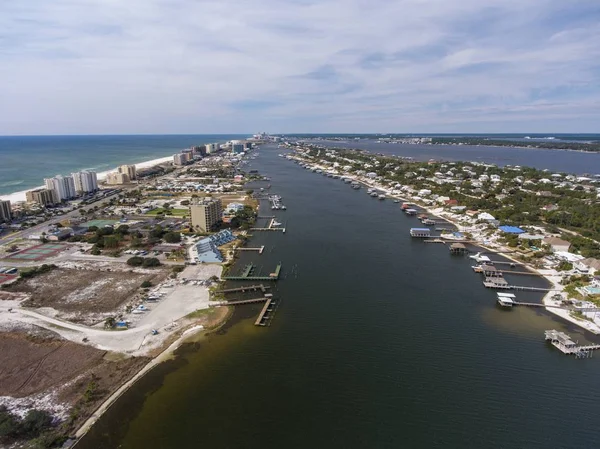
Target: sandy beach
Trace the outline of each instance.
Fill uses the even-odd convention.
[[[8,200],[14,203],[22,202],[26,201],[26,193],[29,191],[34,190],[45,187],[41,185],[36,187],[29,189],[12,193],[7,195],[0,196],[0,200]],[[171,162],[173,160],[172,156],[168,156],[160,158],[133,164],[138,170],[151,167],[157,165],[167,162]],[[113,168],[113,169],[98,173],[97,176],[99,182],[105,180],[108,173],[117,171],[117,167]]]

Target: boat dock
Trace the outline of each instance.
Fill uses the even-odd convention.
[[[270,300],[270,298],[264,297],[259,297],[261,298],[256,298],[243,300],[225,301],[221,302],[220,305],[224,305],[228,306],[237,305],[249,304],[258,303]]]
[[[265,246],[264,245],[260,247],[242,247],[234,248],[235,251],[258,251],[259,254],[262,254],[264,250]]]
[[[422,241],[425,243],[437,243],[446,244],[446,241],[445,241],[441,239],[426,239]]]
[[[284,233],[286,232],[286,228],[272,227],[269,227],[265,228],[250,228],[251,231],[281,231]]]
[[[267,301],[266,302],[258,316],[254,324],[256,326],[264,326],[267,324],[266,321],[268,318],[267,314],[273,309],[270,307],[273,301],[273,297],[269,297],[267,298],[263,298]]]
[[[266,290],[271,288],[270,286],[266,286],[262,284],[245,286],[237,288],[226,289],[215,291],[215,293],[219,293],[223,294],[240,292],[243,293],[249,291],[255,291],[260,290],[264,293]]]
[[[574,355],[578,358],[591,358],[594,350],[600,349],[600,344],[584,345],[580,346],[577,342],[573,341],[568,334],[555,330],[545,330],[545,340],[548,341],[562,352],[569,355]]]
[[[252,276],[253,271],[256,267],[251,263],[245,266],[240,276],[225,276],[222,278],[223,280],[244,281],[250,281],[254,280],[261,281],[275,281],[279,279],[282,263],[280,262],[276,267],[275,271],[271,273],[267,276]]]
[[[482,284],[487,288],[507,289],[530,291],[548,292],[553,291],[559,291],[558,289],[550,288],[544,288],[523,286],[511,285],[504,279],[500,277],[486,277]]]

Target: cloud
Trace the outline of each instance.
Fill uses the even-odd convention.
[[[58,0],[23,0],[0,3],[0,134],[141,133],[209,133],[269,131],[274,132],[517,132],[594,132],[600,122],[600,6],[585,0],[332,0]]]

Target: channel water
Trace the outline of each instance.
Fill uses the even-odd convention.
[[[167,448],[362,448],[593,448],[600,439],[597,421],[600,405],[597,395],[599,359],[578,360],[564,355],[544,342],[543,330],[554,328],[566,330],[581,341],[587,337],[545,312],[522,308],[506,311],[496,306],[495,293],[483,287],[468,258],[450,255],[446,246],[412,240],[407,232],[417,221],[401,212],[398,204],[369,197],[363,189],[356,191],[343,182],[307,171],[277,155],[281,151],[274,146],[262,148],[250,167],[271,178],[271,193],[282,195],[287,211],[272,211],[288,231],[255,233],[249,246],[266,245],[264,254],[244,253],[236,265],[238,271],[251,260],[263,274],[271,272],[279,261],[283,262],[282,278],[274,286],[273,295],[281,301],[269,327],[253,326],[260,306],[240,306],[224,329],[182,347],[174,360],[158,366],[122,396],[79,443],[77,449],[108,448],[138,449]],[[520,276],[514,280],[532,286],[545,284],[535,277]],[[522,301],[539,301],[540,293],[517,292]]]

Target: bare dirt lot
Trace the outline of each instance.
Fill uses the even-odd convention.
[[[164,279],[165,274],[164,270],[156,270],[155,274],[145,274],[123,271],[99,271],[59,268],[27,280],[23,280],[7,288],[9,292],[21,292],[31,294],[31,298],[22,305],[30,307],[50,307],[63,312],[105,313],[114,311],[122,304],[136,293],[142,283],[147,280],[156,284]]]
[[[65,382],[99,363],[105,355],[105,351],[59,339],[35,337],[21,333],[1,333],[0,339],[0,396],[24,397],[47,389]]]

